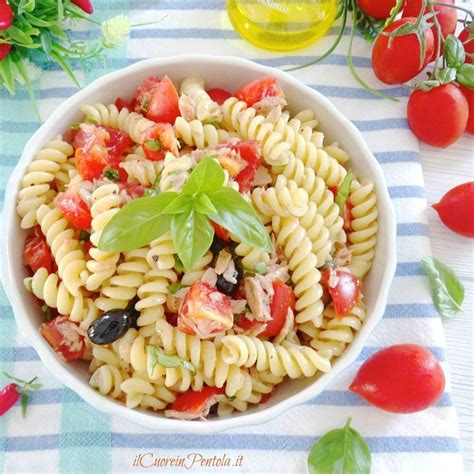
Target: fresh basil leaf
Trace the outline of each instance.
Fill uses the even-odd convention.
[[[192,270],[210,247],[213,241],[214,231],[207,217],[202,214],[196,213],[192,208],[190,211],[180,214],[173,214],[171,222],[171,236],[178,255],[184,266],[185,270]]]
[[[457,82],[460,84],[470,88],[474,88],[474,64],[465,63],[458,69],[456,77]]]
[[[424,258],[421,262],[424,270],[428,278],[432,299],[435,306],[442,317],[452,317],[462,311],[462,305],[464,298],[464,286],[451,268],[435,258]]]
[[[192,209],[193,205],[193,200],[191,195],[185,194],[180,194],[177,198],[168,205],[163,211],[164,214],[177,214],[181,213],[188,212]]]
[[[179,196],[172,192],[167,192],[156,196],[142,198],[131,201],[126,205],[116,214],[112,218],[105,227],[102,233],[99,244],[99,249],[104,251],[113,252],[122,252],[140,248],[170,230],[171,216],[163,214],[163,209]]]
[[[464,47],[461,41],[454,35],[448,35],[445,41],[444,46],[444,55],[447,65],[452,68],[457,68],[461,67],[464,63],[465,59],[465,52]]]
[[[144,142],[144,145],[148,150],[156,152],[156,151],[160,151],[162,149],[162,145],[160,141],[157,139],[149,139]]]
[[[218,213],[215,207],[212,203],[208,196],[205,194],[200,193],[195,197],[193,205],[196,212],[206,215]]]
[[[348,170],[348,171],[341,185],[335,198],[335,202],[339,208],[339,213],[342,217],[344,214],[344,210],[347,200],[349,197],[353,176],[352,170]]]
[[[118,170],[117,169],[109,168],[107,169],[106,169],[104,173],[104,177],[112,181],[120,181],[120,174]]]
[[[147,369],[149,377],[152,377],[155,366],[159,365],[166,368],[174,368],[181,367],[190,371],[194,376],[196,373],[196,369],[192,363],[181,358],[175,355],[170,355],[166,354],[164,350],[160,347],[155,345],[147,345]]]
[[[167,287],[168,292],[173,295],[177,293],[176,292],[183,288],[187,288],[187,286],[176,283],[169,285]]]
[[[443,68],[436,71],[435,75],[436,79],[441,83],[439,84],[446,84],[452,82],[457,79],[456,78],[457,72],[456,68],[452,67],[446,67],[448,68]]]
[[[41,309],[46,321],[48,322],[52,320],[52,315],[51,308],[47,305],[45,304],[41,306]]]
[[[218,190],[223,186],[225,178],[224,172],[218,163],[212,157],[205,157],[194,169],[183,187],[183,192],[189,194],[206,193]]]
[[[365,441],[358,432],[350,427],[350,419],[348,419],[344,428],[332,430],[320,438],[310,451],[308,458],[308,468],[309,474],[327,474],[331,473],[344,474],[370,474],[371,466],[371,453]]]
[[[218,213],[209,215],[210,219],[236,235],[239,240],[252,246],[268,251],[272,251],[272,245],[270,237],[261,220],[257,215],[254,210],[241,195],[233,189],[224,187],[217,191],[208,194]]]
[[[182,262],[179,257],[180,256],[175,255],[175,265],[174,267],[177,272],[182,272],[184,271],[184,267]]]

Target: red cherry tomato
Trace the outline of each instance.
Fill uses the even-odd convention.
[[[434,40],[431,28],[424,31],[426,47],[425,61],[420,67],[420,53],[421,49],[419,41],[415,33],[393,38],[391,45],[389,46],[389,37],[380,33],[376,40],[372,52],[372,67],[375,74],[379,80],[387,84],[400,84],[408,81],[418,75],[427,65],[433,53]],[[395,21],[382,31],[389,33],[404,24],[416,22],[416,18],[402,18]]]
[[[231,242],[232,240],[228,231],[224,228],[218,224],[210,220],[211,224],[213,227],[216,235],[222,240],[226,242]]]
[[[109,134],[103,129],[91,124],[84,123],[80,125],[80,130],[75,134],[73,144],[76,149],[75,153],[76,163],[76,167],[80,176],[85,180],[99,179],[103,173],[108,164],[108,152],[106,143],[109,138]]]
[[[457,233],[466,237],[474,238],[474,180],[457,186],[453,188],[444,195],[439,203],[431,205],[438,213],[441,220],[448,228]]]
[[[262,395],[260,400],[259,404],[263,404],[267,403],[269,399],[273,396],[276,390],[276,386],[273,386],[272,390],[269,392]]]
[[[11,49],[11,44],[6,43],[4,44],[0,44],[0,61],[4,59],[9,53]]]
[[[467,124],[469,111],[468,102],[458,87],[452,83],[439,86],[429,91],[424,91],[420,89],[415,90],[409,98],[407,112],[409,126],[415,135],[421,140],[431,145],[441,147],[446,147],[455,142],[462,134],[465,130]]]
[[[466,131],[474,135],[474,89],[466,87],[461,85],[460,88],[468,103],[468,119],[466,127]],[[473,44],[474,46],[474,41]]]
[[[147,118],[156,122],[174,124],[176,117],[180,116],[179,105],[179,97],[175,87],[170,79],[166,76],[161,80],[157,77],[151,76],[144,81],[138,88],[132,103],[135,107],[135,110],[146,115]]]
[[[246,102],[248,106],[251,106],[267,97],[272,97],[276,96],[285,97],[282,89],[278,83],[276,78],[266,76],[250,82],[240,87],[234,94],[235,97],[242,101]]]
[[[144,153],[147,158],[152,161],[158,161],[164,159],[167,151],[169,151],[177,157],[179,153],[177,143],[173,128],[169,123],[159,123],[145,130],[142,134],[141,141]]]
[[[28,237],[25,242],[23,253],[23,260],[24,264],[30,267],[33,272],[36,272],[38,269],[44,267],[50,274],[53,268],[53,259],[51,251],[42,232],[40,227],[36,225],[35,234]]]
[[[337,316],[343,316],[349,314],[356,304],[360,294],[361,282],[353,274],[346,272],[337,270],[335,273],[338,279],[337,284],[333,287],[329,285],[331,271],[328,269],[323,272],[322,277],[322,282],[326,287],[332,300],[334,307]]]
[[[226,90],[217,88],[213,88],[215,89],[206,90],[211,99],[220,105],[222,105],[228,98],[232,96],[231,93]]]
[[[373,405],[384,410],[397,413],[411,413],[423,410],[436,403],[443,393],[445,385],[445,379],[443,371],[438,361],[426,348],[413,344],[402,344],[389,347],[378,352],[370,357],[361,367],[349,388]]]
[[[120,112],[124,107],[130,111],[134,109],[132,107],[131,104],[127,101],[126,101],[120,97],[117,97],[115,101],[115,105]]]
[[[12,25],[14,16],[12,8],[6,0],[0,0],[0,31],[5,30],[7,30]]]
[[[43,323],[40,327],[40,332],[50,345],[64,360],[69,361],[82,358],[85,350],[85,342],[84,337],[81,333],[77,324],[64,316],[60,316],[47,323]]]
[[[145,190],[144,190],[143,186],[136,184],[125,182],[120,182],[122,183],[118,183],[119,189],[121,191],[125,191],[132,199],[136,199],[142,197],[143,197],[144,193]]]
[[[449,6],[454,4],[454,0],[441,0],[437,3],[445,3],[447,6],[439,5],[434,5],[433,9],[436,14],[436,17],[440,26],[442,35],[444,39],[450,34],[454,34],[457,23],[457,10]],[[402,17],[418,17],[422,7],[422,0],[407,0],[406,5],[403,11]],[[427,21],[434,26],[431,28],[434,39],[434,46],[432,54],[429,61],[430,62],[436,58],[439,37],[437,29],[432,19]],[[424,14],[432,13],[430,7],[426,6]],[[441,43],[440,53],[443,54],[443,44]]]
[[[216,403],[216,396],[225,394],[224,388],[204,386],[200,391],[189,390],[179,395],[172,405],[170,409],[180,412],[186,413],[190,415],[196,415],[196,417],[203,415],[205,416],[212,405]]]
[[[344,224],[343,228],[346,233],[348,233],[352,231],[352,222],[353,218],[352,216],[352,212],[351,212],[353,207],[352,204],[349,199],[347,199],[344,208],[343,214]]]
[[[466,55],[465,63],[472,63],[472,60],[469,54],[474,54],[474,34],[472,34],[470,30],[474,30],[474,23],[472,23],[467,27],[462,30],[458,37],[463,44]],[[0,56],[1,59],[1,53]]]
[[[224,332],[233,326],[233,315],[231,307],[231,298],[220,292],[213,286],[201,281],[197,281],[192,284],[189,291],[186,295],[178,317],[178,329],[189,334],[196,335],[202,339],[208,338]]]
[[[364,13],[369,16],[373,18],[381,19],[385,19],[389,18],[391,10],[396,6],[397,0],[358,0],[359,6]]]
[[[64,217],[66,218],[71,225],[80,230],[86,230],[91,228],[91,223],[92,219],[89,207],[81,198],[76,190],[70,188],[68,191],[60,193],[56,199],[59,209]]]
[[[246,332],[252,332],[262,325],[262,322],[254,320],[249,320],[246,316],[242,315],[238,317],[239,318],[235,321],[235,325],[242,329]],[[245,297],[245,293],[243,297],[244,299]]]
[[[123,183],[127,181],[128,176],[125,170],[119,166],[126,154],[126,151],[133,146],[134,142],[127,133],[104,126],[97,126],[108,133],[109,137],[105,142],[108,153],[107,155],[108,167],[117,170],[120,175],[120,179]]]
[[[258,334],[263,337],[274,337],[278,335],[283,327],[287,317],[288,309],[290,308],[294,310],[296,300],[294,292],[292,288],[280,279],[275,279],[272,284],[274,292],[270,305],[270,312],[272,319],[266,324],[266,328],[262,333]]]

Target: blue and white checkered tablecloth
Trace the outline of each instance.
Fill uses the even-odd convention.
[[[449,385],[441,400],[431,409],[408,416],[386,413],[369,406],[346,389],[361,362],[379,348],[395,343],[412,342],[428,346],[447,370],[441,322],[431,302],[419,258],[430,254],[425,195],[418,143],[409,130],[406,119],[406,89],[392,87],[389,92],[401,98],[399,103],[381,100],[360,88],[349,74],[345,54],[349,40],[346,35],[336,52],[319,65],[294,73],[301,81],[325,94],[360,130],[383,168],[396,211],[398,223],[398,266],[384,317],[370,338],[357,363],[347,370],[319,396],[263,425],[233,430],[216,435],[195,435],[157,434],[95,410],[66,388],[46,370],[15,324],[12,311],[4,291],[0,289],[0,368],[23,378],[38,375],[45,388],[32,396],[27,418],[23,420],[19,404],[0,419],[0,471],[7,473],[77,473],[142,472],[144,468],[133,466],[137,455],[142,455],[142,465],[149,465],[154,458],[169,459],[145,472],[276,472],[301,473],[306,471],[307,453],[317,437],[334,428],[342,426],[350,415],[353,425],[367,440],[372,453],[374,473],[462,472],[457,422]],[[257,49],[240,39],[230,25],[223,0],[194,0],[118,1],[95,0],[95,19],[101,20],[118,13],[129,13],[133,23],[148,22],[168,15],[164,22],[133,30],[127,45],[87,72],[76,71],[83,85],[106,73],[144,58],[189,53],[241,56],[278,68],[305,62],[324,49],[334,40],[335,30],[316,45],[296,54],[276,54]],[[14,98],[0,90],[0,200],[4,197],[6,183],[27,140],[38,127],[27,93],[21,89]],[[36,82],[42,115],[46,117],[76,90],[62,70],[53,67]],[[370,68],[370,47],[359,38],[355,40],[354,61],[364,79],[376,86]],[[200,455],[205,459],[220,455],[223,462],[242,466],[224,467],[200,465]],[[90,24],[82,22],[76,34],[87,40],[97,33]],[[171,459],[178,463],[186,461],[181,467],[171,466]]]

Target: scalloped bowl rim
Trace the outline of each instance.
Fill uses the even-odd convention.
[[[396,259],[396,226],[395,215],[381,168],[356,127],[336,109],[328,99],[320,93],[311,89],[285,72],[257,64],[243,58],[192,54],[143,60],[117,71],[106,74],[65,100],[27,142],[21,157],[10,178],[6,190],[3,212],[4,230],[2,238],[2,250],[5,260],[2,270],[4,287],[12,305],[18,326],[35,349],[44,364],[54,376],[92,406],[106,413],[118,416],[155,431],[189,433],[214,433],[219,431],[267,422],[289,409],[303,403],[320,394],[337,375],[352,364],[360,353],[367,338],[383,315],[391,282],[395,273]],[[217,418],[203,422],[170,419],[148,412],[128,408],[124,405],[100,394],[67,368],[39,333],[37,325],[29,316],[22,294],[24,290],[22,280],[13,270],[13,237],[20,229],[15,209],[16,197],[22,177],[33,155],[53,136],[51,130],[58,127],[68,110],[86,103],[89,95],[102,86],[155,67],[164,69],[185,63],[193,73],[193,66],[204,63],[232,68],[251,69],[255,76],[271,75],[299,90],[308,97],[309,101],[329,113],[345,135],[355,141],[361,153],[359,160],[369,167],[376,182],[379,212],[383,216],[386,233],[384,270],[379,279],[378,295],[370,315],[365,321],[358,335],[336,362],[329,373],[323,375],[300,392],[274,404],[256,411],[223,418]]]

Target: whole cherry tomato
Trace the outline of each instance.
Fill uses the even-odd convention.
[[[433,9],[440,27],[443,38],[444,39],[450,34],[454,34],[457,22],[457,13],[456,9],[449,5],[454,5],[454,0],[437,0],[437,3],[443,3],[447,5],[433,5]],[[422,7],[422,0],[408,0],[403,11],[403,17],[418,17]],[[429,63],[436,58],[439,37],[437,29],[432,18],[427,21],[434,26],[431,27],[434,39],[434,48]],[[432,12],[428,4],[425,9],[424,14],[428,14]],[[441,42],[440,54],[443,54],[443,46]]]
[[[472,63],[472,60],[469,54],[474,54],[474,21],[470,25],[462,30],[458,37],[463,44],[466,55],[465,63]]]
[[[53,259],[51,251],[48,245],[39,225],[35,229],[35,233],[26,239],[23,252],[23,260],[25,264],[30,267],[33,272],[35,272],[40,268],[44,267],[48,273],[51,273],[53,266]]]
[[[474,135],[474,89],[461,85],[460,84],[460,88],[462,92],[467,99],[469,112],[468,113],[468,119],[466,127],[466,131]],[[474,47],[474,41],[473,44]]]
[[[397,413],[411,413],[423,410],[436,403],[443,393],[445,385],[445,379],[443,371],[439,363],[430,351],[418,345],[412,344],[402,344],[388,347],[372,355],[361,367],[349,388],[373,405],[384,410]]]
[[[424,37],[426,46],[424,62],[420,64],[421,45],[416,33],[391,38],[381,33],[376,40],[372,52],[372,67],[374,72],[378,79],[387,84],[400,84],[409,81],[420,73],[426,66],[432,57],[434,45],[434,38],[431,29],[427,28],[424,32]],[[385,33],[391,33],[396,29],[406,24],[415,23],[417,18],[402,18],[395,21],[382,31]]]
[[[369,16],[373,18],[381,19],[385,19],[389,18],[391,10],[396,6],[397,0],[358,0],[359,6],[364,13]]]
[[[441,147],[446,147],[455,142],[462,134],[465,130],[467,125],[469,109],[467,100],[457,86],[452,83],[448,83],[434,88],[428,91],[424,91],[420,89],[415,90],[411,95],[408,102],[407,113],[409,126],[415,135],[421,140],[431,145]]]
[[[448,228],[457,233],[466,237],[474,238],[474,180],[457,186],[446,193],[442,198],[440,202],[431,206],[438,212],[441,220]]]

